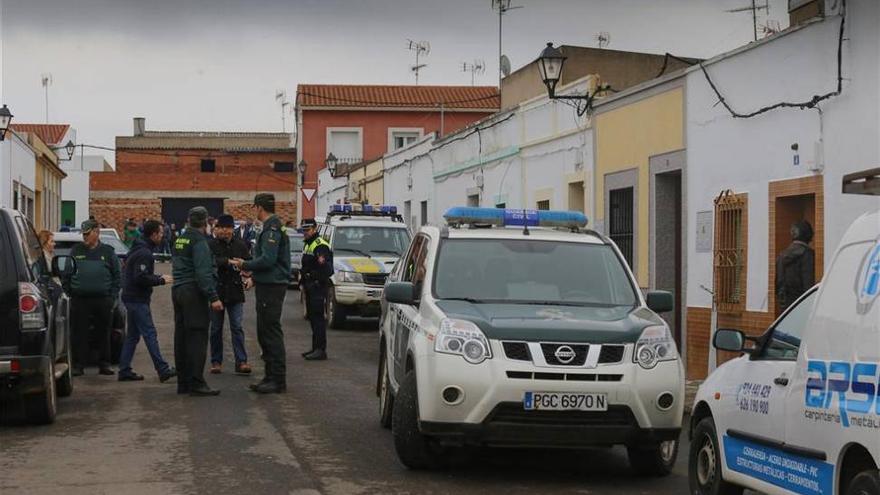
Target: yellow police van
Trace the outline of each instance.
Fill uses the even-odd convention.
[[[349,316],[379,316],[383,287],[389,272],[410,243],[411,235],[396,207],[388,205],[333,204],[318,232],[330,243],[334,259],[334,271],[328,296],[326,309],[328,325],[332,328],[339,328]]]
[[[626,445],[632,467],[648,475],[668,475],[676,459],[683,412],[684,378],[682,364],[668,326],[656,313],[672,310],[672,294],[658,291],[643,296],[627,264],[614,243],[597,232],[585,230],[586,218],[582,213],[459,207],[446,211],[447,226],[422,226],[404,257],[397,263],[386,285],[380,328],[380,357],[377,386],[381,425],[391,428],[398,457],[409,468],[429,468],[443,462],[446,447],[463,446],[568,448]]]
[[[691,445],[689,457],[690,493],[697,495],[741,494],[744,487],[770,494],[880,495],[880,299],[880,211],[858,218],[844,236],[820,285],[808,291],[779,317],[765,334],[754,339],[737,330],[721,329],[715,333],[713,344],[716,349],[744,353],[721,366],[698,388],[690,426]]]

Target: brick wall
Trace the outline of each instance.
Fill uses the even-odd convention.
[[[708,359],[710,346],[709,337],[711,318],[711,312],[710,308],[694,307],[687,307],[687,314],[687,378],[690,380],[706,378],[708,369]],[[763,334],[773,322],[774,316],[768,312],[745,311],[737,314],[718,314],[718,328],[739,329],[751,336],[757,336]],[[717,363],[719,365],[735,357],[737,354],[726,352],[718,352]]]
[[[107,227],[116,229],[121,234],[124,228],[125,222],[128,218],[134,218],[138,223],[144,218],[161,220],[162,204],[161,199],[99,198],[90,198],[90,214],[95,216],[97,221]],[[224,211],[234,216],[236,220],[244,220],[251,217],[253,213],[252,206],[252,201],[230,200],[224,200]],[[290,220],[296,221],[296,203],[287,201],[278,201],[276,205],[276,213],[283,222]]]

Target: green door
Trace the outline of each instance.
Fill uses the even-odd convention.
[[[76,225],[75,210],[75,201],[62,201],[61,214],[61,225],[67,225],[72,227]]]

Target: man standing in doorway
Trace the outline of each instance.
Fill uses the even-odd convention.
[[[815,252],[809,245],[814,235],[812,227],[805,219],[792,224],[790,231],[793,242],[776,258],[776,274],[775,287],[777,300],[782,313],[805,292],[815,284]]]
[[[211,310],[222,311],[223,307],[217,292],[214,271],[213,257],[206,239],[207,211],[204,207],[195,207],[188,211],[188,225],[183,234],[178,237],[175,243],[172,261],[172,273],[173,277],[172,296],[175,321],[174,340],[175,363],[178,371],[178,394],[188,394],[192,396],[210,396],[219,395],[219,390],[210,389],[205,381],[203,375],[206,359]]]
[[[290,275],[290,257],[289,240],[280,220],[275,214],[275,196],[270,193],[259,193],[255,197],[253,206],[258,220],[262,222],[263,227],[257,239],[253,259],[248,261],[238,258],[231,260],[231,264],[245,271],[252,272],[256,290],[257,334],[265,366],[265,375],[260,383],[251,385],[251,389],[258,393],[282,393],[286,391],[286,354],[281,323],[282,310]]]
[[[312,330],[312,349],[302,355],[307,360],[326,360],[326,323],[325,309],[327,293],[329,288],[329,280],[333,273],[333,257],[329,243],[320,236],[317,231],[317,222],[313,219],[304,219],[301,226],[304,234],[304,245],[301,265],[301,289],[304,293],[307,314]]]
[[[110,335],[113,307],[121,288],[120,262],[111,246],[101,243],[98,223],[92,219],[81,223],[83,242],[74,245],[70,254],[77,262],[77,272],[64,282],[68,293],[72,295],[71,314],[73,326],[74,376],[82,376],[90,354],[90,331],[94,332],[99,354],[99,374],[104,375],[116,374],[110,367],[111,354]]]
[[[218,217],[214,230],[214,237],[208,241],[218,269],[218,293],[228,315],[235,365],[235,372],[241,374],[251,374],[251,368],[248,361],[242,324],[243,306],[246,286],[240,269],[229,262],[235,258],[250,259],[249,249],[243,240],[233,236],[234,220],[232,216],[224,214]],[[211,356],[211,373],[215,374],[222,373],[224,312],[213,312],[212,317],[210,338]],[[247,284],[251,283],[248,277]]]
[[[118,381],[140,381],[145,378],[133,370],[130,365],[137,345],[142,336],[160,381],[164,383],[176,375],[176,371],[164,360],[159,348],[157,333],[153,320],[150,306],[153,287],[173,283],[171,275],[155,275],[154,270],[154,253],[164,242],[164,228],[157,220],[147,220],[143,227],[143,237],[135,240],[129,252],[126,263],[122,299],[127,311],[127,335],[121,351]]]

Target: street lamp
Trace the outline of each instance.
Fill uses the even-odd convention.
[[[588,92],[584,95],[556,95],[555,90],[561,78],[563,68],[566,58],[559,49],[553,46],[553,43],[547,43],[547,45],[542,51],[537,59],[538,67],[542,81],[547,89],[549,99],[554,100],[574,100],[578,101],[577,108],[577,115],[581,116],[591,109],[594,98],[600,92],[610,89],[610,86],[606,85],[598,87],[592,94]]]
[[[0,141],[3,141],[8,130],[13,117],[6,104],[4,104],[0,110]]]
[[[297,168],[300,175],[300,182],[301,184],[304,180],[307,167],[307,163],[303,160],[299,160],[301,161],[297,164]]]
[[[75,149],[76,145],[71,141],[73,140],[69,140],[65,146],[66,151],[68,155],[68,160],[72,160],[72,158],[75,152]]]
[[[331,174],[332,177],[335,177],[336,169],[337,171],[338,160],[331,151],[325,160],[325,164]]]

